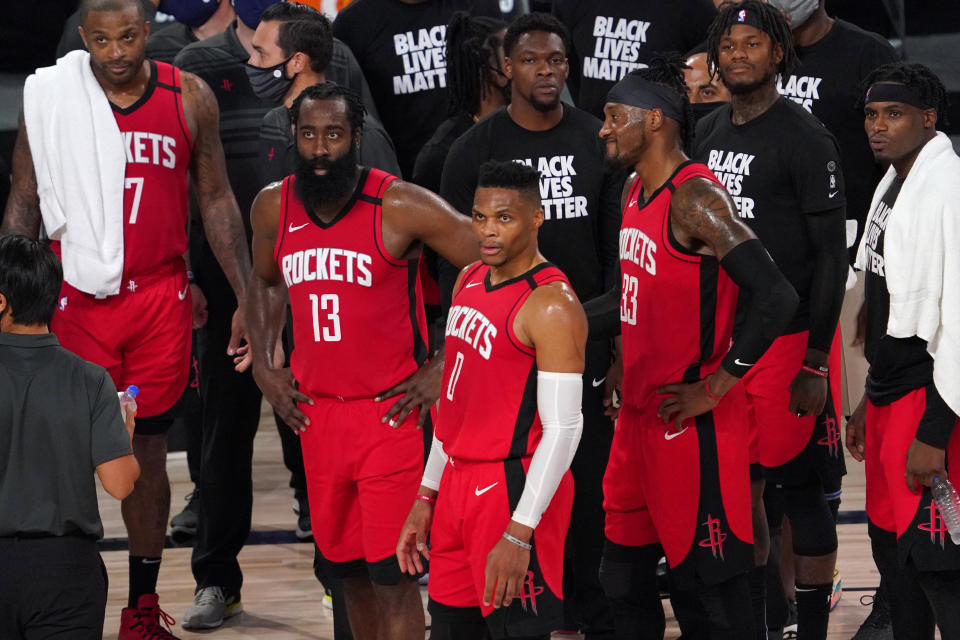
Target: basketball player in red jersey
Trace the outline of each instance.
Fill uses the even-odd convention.
[[[169,508],[170,491],[165,469],[166,432],[173,421],[176,403],[186,389],[189,369],[191,314],[190,287],[183,257],[187,250],[187,180],[191,177],[208,239],[238,298],[242,300],[250,267],[241,215],[226,180],[215,99],[206,84],[193,75],[145,58],[145,44],[149,29],[139,0],[85,0],[81,8],[81,34],[89,52],[89,63],[112,108],[127,155],[123,193],[123,273],[119,292],[99,299],[64,282],[59,308],[51,326],[65,348],[108,369],[118,389],[134,383],[139,387],[137,428],[132,447],[143,472],[132,494],[122,502],[122,511],[130,543],[130,599],[122,614],[120,639],[173,637],[161,629],[155,589]],[[42,216],[28,131],[22,114],[14,156],[13,190],[6,207],[0,235],[20,233],[37,239]],[[231,349],[238,347],[242,332],[241,317],[236,315]],[[78,100],[79,96],[63,95],[62,100]]]
[[[478,255],[467,220],[434,194],[379,170],[356,165],[364,108],[352,90],[330,83],[326,99],[302,95],[291,106],[299,159],[295,174],[262,189],[252,208],[254,270],[246,311],[250,334],[254,378],[283,421],[300,431],[314,537],[332,575],[342,578],[351,628],[357,640],[423,638],[424,616],[416,581],[403,577],[393,550],[407,509],[416,494],[423,463],[423,439],[418,429],[440,393],[441,358],[426,364],[425,320],[416,268],[422,245],[427,244],[454,264],[465,265]],[[290,298],[295,346],[289,370],[273,354],[285,320],[285,299]],[[401,400],[388,409],[378,402],[400,393]]]
[[[618,638],[662,638],[663,622],[655,580],[655,567],[663,549],[671,569],[675,609],[685,636],[743,640],[754,636],[747,577],[753,563],[746,410],[741,384],[743,362],[756,362],[791,316],[798,298],[750,230],[738,220],[733,200],[704,165],[690,162],[683,151],[684,131],[690,131],[692,119],[680,62],[661,60],[647,69],[632,72],[609,92],[601,134],[610,159],[636,171],[624,190],[624,212],[620,238],[621,288],[586,304],[592,334],[621,330],[624,362],[623,399],[604,485],[607,543],[601,568],[601,582],[613,604]],[[737,335],[733,331],[737,293],[748,295],[749,310]],[[687,617],[691,598],[699,598],[699,616]]]
[[[423,570],[420,554],[430,559],[429,604],[432,640],[477,640],[491,638],[545,638],[563,623],[562,582],[563,549],[572,506],[573,484],[569,469],[583,429],[581,399],[587,326],[581,305],[563,273],[540,254],[536,238],[544,217],[539,195],[540,172],[521,163],[489,161],[480,167],[472,214],[473,228],[481,248],[481,261],[464,268],[457,281],[446,327],[446,356],[437,427],[421,485],[396,546],[401,569],[414,575]],[[427,552],[425,542],[429,533],[433,547]]]

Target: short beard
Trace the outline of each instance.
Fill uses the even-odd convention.
[[[314,213],[325,206],[342,199],[352,187],[358,171],[358,150],[356,145],[351,145],[349,151],[336,160],[308,160],[298,153],[295,174],[295,191],[308,213]],[[317,168],[324,168],[328,170],[327,175],[316,175],[313,171]]]
[[[549,112],[557,108],[561,101],[559,93],[556,98],[549,103],[540,101],[532,96],[527,100],[535,110],[544,113]]]
[[[721,78],[732,96],[736,96],[741,97],[752,93],[768,85],[775,83],[779,71],[775,68],[769,73],[756,81],[748,83],[734,84],[728,83],[726,78],[724,78],[721,72]]]

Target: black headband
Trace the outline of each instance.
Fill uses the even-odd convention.
[[[878,102],[897,102],[907,104],[923,110],[934,108],[925,103],[918,92],[915,88],[903,84],[888,82],[878,82],[871,85],[868,89],[863,103]]]
[[[758,17],[754,11],[749,11],[746,9],[737,10],[735,23],[733,23],[730,27],[740,24],[751,26],[766,33],[772,37],[772,35],[765,29],[761,25],[761,23]]]
[[[609,90],[607,98],[607,102],[623,104],[649,110],[660,109],[663,115],[676,121],[682,125],[685,123],[684,108],[682,99],[674,95],[666,89],[654,83],[635,75],[627,75]]]

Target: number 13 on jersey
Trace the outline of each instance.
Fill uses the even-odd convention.
[[[309,297],[311,302],[314,336],[315,342],[333,342],[341,340],[341,334],[339,313],[340,309],[338,294],[324,294],[320,296],[310,293]],[[320,317],[321,311],[326,312],[324,326],[321,327]]]

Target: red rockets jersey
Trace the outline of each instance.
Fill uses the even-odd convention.
[[[444,377],[442,385],[436,433],[447,454],[457,460],[488,461],[525,457],[532,454],[540,440],[542,428],[537,411],[537,371],[535,350],[522,344],[514,334],[513,325],[518,312],[531,293],[540,285],[560,281],[569,283],[563,273],[551,263],[543,263],[516,278],[491,286],[488,266],[478,262],[467,272],[453,298],[446,326]]]
[[[738,289],[721,268],[716,257],[693,254],[682,248],[673,238],[668,226],[671,199],[676,186],[693,177],[717,180],[707,167],[698,163],[687,163],[680,166],[671,178],[651,196],[648,202],[641,204],[642,186],[637,178],[631,187],[624,212],[619,241],[622,287],[620,311],[624,368],[623,401],[637,408],[655,407],[663,400],[654,393],[663,384],[696,381],[716,370],[730,346]]]
[[[364,168],[352,198],[329,224],[308,213],[294,191],[295,176],[289,176],[282,182],[280,227],[274,254],[287,286],[293,319],[292,371],[301,388],[307,395],[356,399],[373,397],[412,374],[426,359],[426,326],[416,260],[400,260],[388,255],[381,236],[381,196],[395,177],[376,169]]]
[[[180,70],[168,64],[150,60],[151,75],[143,96],[127,108],[111,105],[122,136],[126,157],[123,215],[124,235],[124,254],[123,283],[153,273],[158,267],[174,260],[181,260],[187,249],[188,199],[187,174],[192,155],[193,142],[184,116],[180,84]],[[60,243],[55,241],[53,248],[59,255]]]

